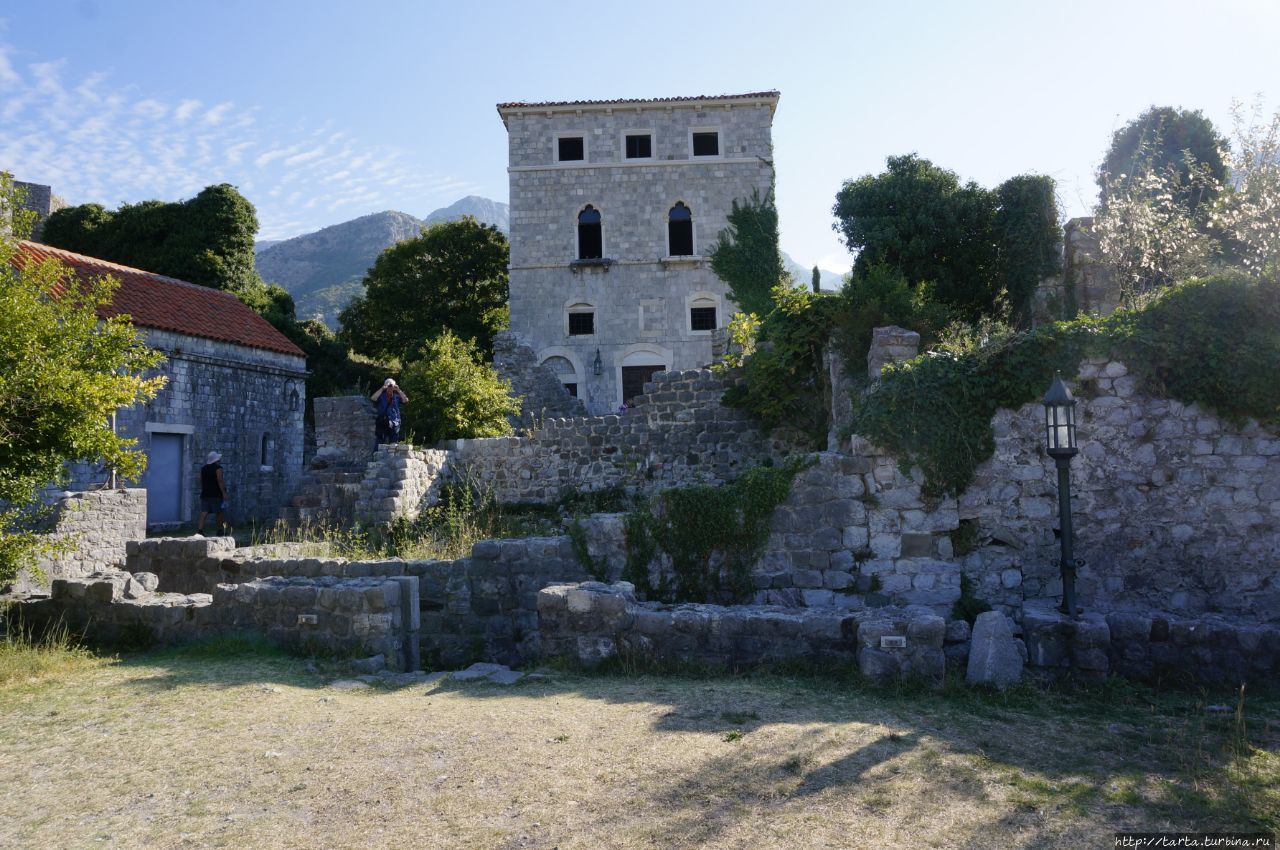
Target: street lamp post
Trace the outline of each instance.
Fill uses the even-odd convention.
[[[1060,565],[1063,591],[1062,611],[1072,618],[1077,616],[1075,596],[1075,565],[1072,546],[1073,540],[1070,492],[1070,465],[1072,458],[1078,453],[1074,412],[1076,401],[1059,375],[1055,377],[1044,399],[1047,449],[1057,466],[1060,525],[1061,561]]]

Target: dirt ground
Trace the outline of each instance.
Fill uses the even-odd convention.
[[[952,688],[940,695],[870,689],[847,677],[785,676],[728,677],[588,675],[563,671],[506,687],[478,681],[337,691],[334,671],[257,648],[211,647],[87,661],[43,678],[0,685],[0,846],[54,848],[666,848],[1111,847],[1115,830],[1280,829],[1280,698],[1255,698],[1237,718],[1232,695],[1164,693],[1122,684],[1076,692],[1020,690],[1002,696]]]

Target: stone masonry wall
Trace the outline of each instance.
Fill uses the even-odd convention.
[[[559,376],[548,366],[539,362],[534,352],[529,346],[520,344],[516,335],[506,330],[494,335],[493,343],[494,355],[493,365],[500,377],[511,382],[513,394],[521,396],[521,416],[514,424],[532,425],[548,418],[580,417],[588,415],[584,401],[569,394]]]
[[[53,584],[51,597],[21,602],[20,617],[25,624],[35,627],[59,623],[93,643],[170,644],[229,634],[253,633],[285,647],[356,657],[382,654],[391,666],[402,669],[416,665],[417,580],[413,578],[286,578],[276,577],[216,586],[212,595],[154,592],[154,578],[117,571],[79,579],[58,579]]]
[[[419,449],[407,444],[385,444],[380,446],[366,467],[354,509],[354,517],[364,524],[385,525],[400,517],[413,519],[421,509],[436,503],[442,486],[450,475],[450,453],[441,450]]]
[[[363,459],[371,455],[376,447],[376,410],[372,402],[363,396],[319,397],[313,400],[317,457],[327,458],[335,456]]]
[[[789,660],[856,662],[862,673],[880,681],[918,676],[941,685],[945,669],[943,618],[923,609],[887,609],[856,613],[819,609],[791,609],[758,606],[668,605],[638,602],[629,583],[591,583],[549,586],[538,593],[542,656],[564,658],[590,665],[619,654],[634,660],[707,664],[736,670]]]
[[[161,504],[152,492],[148,505],[148,525],[179,524],[194,521],[199,511],[200,470],[209,451],[220,451],[229,493],[229,519],[235,524],[252,517],[273,518],[291,494],[301,473],[303,454],[303,411],[305,404],[305,358],[148,328],[146,344],[163,351],[168,360],[157,370],[170,380],[151,402],[118,411],[115,430],[122,436],[137,439],[139,448],[151,455],[153,441],[163,436],[180,438],[182,450],[178,504]],[[70,489],[95,489],[110,481],[110,470],[99,465],[82,463],[69,466]],[[152,476],[173,474],[159,463],[151,463],[139,486],[148,488]]]
[[[1080,451],[1071,468],[1077,556],[1086,560],[1077,580],[1081,604],[1112,609],[1165,610],[1183,617],[1218,611],[1274,623],[1280,616],[1280,439],[1251,423],[1237,429],[1193,405],[1142,396],[1123,362],[1088,360],[1073,385],[1077,395]],[[958,500],[922,498],[919,471],[902,472],[896,458],[855,437],[849,455],[821,454],[813,467],[798,476],[791,495],[774,517],[773,536],[757,570],[758,602],[856,607],[862,604],[923,604],[946,608],[959,596],[961,570],[974,579],[977,596],[1014,614],[1024,602],[1056,600],[1061,592],[1058,567],[1056,467],[1043,451],[1043,408],[1036,402],[1015,411],[999,411],[993,420],[996,454],[977,469],[974,482]],[[955,553],[953,536],[973,550]]]
[[[19,592],[33,592],[49,587],[51,581],[58,578],[80,578],[107,567],[123,565],[125,558],[127,541],[146,536],[146,491],[141,489],[120,489],[72,492],[62,491],[53,498],[48,519],[48,532],[52,538],[66,540],[70,550],[51,556],[42,556],[37,565],[44,578],[38,581],[29,573],[21,574],[12,587]]]
[[[441,445],[452,453],[454,473],[491,490],[499,502],[554,502],[570,490],[585,492],[617,487],[648,491],[698,483],[721,483],[735,479],[740,472],[783,453],[786,447],[776,445],[760,432],[745,413],[720,404],[727,381],[708,370],[654,373],[644,395],[635,398],[635,406],[624,414],[590,418],[548,420],[527,436],[452,441]]]
[[[734,310],[725,284],[712,271],[707,258],[735,202],[769,192],[773,179],[771,130],[773,97],[727,101],[714,107],[678,102],[619,108],[592,106],[573,111],[519,110],[503,111],[508,132],[511,218],[510,328],[541,362],[554,355],[571,364],[579,394],[593,415],[616,411],[622,402],[622,368],[645,365],[683,371],[711,363],[711,332],[692,329],[688,311],[694,298],[716,309],[716,327],[723,327]],[[577,266],[577,215],[590,203],[600,214],[604,256],[610,265]],[[668,213],[678,201],[692,213],[693,257],[669,257]],[[582,134],[585,145],[584,161],[562,163],[555,160],[558,135]],[[718,131],[720,148],[717,156],[693,157],[690,138],[693,129]],[[639,132],[651,135],[652,156],[643,160],[624,157],[625,134]],[[593,334],[569,334],[568,310],[594,312]],[[598,350],[603,364],[598,375],[591,366]]]

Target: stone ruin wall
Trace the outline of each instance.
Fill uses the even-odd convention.
[[[38,561],[39,576],[30,572],[21,573],[10,589],[24,593],[46,591],[54,579],[84,577],[104,568],[121,566],[125,561],[127,541],[146,537],[146,490],[139,488],[123,488],[112,490],[52,491],[47,498],[49,515],[43,520],[50,537],[67,545],[67,550],[41,556]]]
[[[525,436],[449,441],[440,446],[451,454],[454,473],[490,491],[500,503],[553,503],[571,491],[592,492],[618,487],[649,493],[674,487],[731,482],[744,470],[788,453],[789,447],[762,434],[746,413],[724,406],[720,400],[729,382],[707,369],[655,373],[631,409],[622,414],[548,420]]]
[[[513,418],[512,424],[530,427],[549,418],[563,418],[582,417],[588,414],[585,403],[580,399],[569,394],[558,376],[549,365],[539,364],[536,354],[531,347],[521,344],[516,333],[505,331],[493,335],[493,366],[501,378],[510,382],[513,390],[521,398],[521,416]]]

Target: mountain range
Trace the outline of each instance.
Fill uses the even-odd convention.
[[[270,283],[278,283],[294,296],[298,318],[319,317],[332,327],[336,327],[338,314],[361,290],[364,276],[382,251],[400,241],[417,235],[425,226],[470,215],[483,223],[492,224],[505,233],[509,232],[509,209],[507,204],[476,196],[468,196],[447,207],[435,210],[422,219],[397,211],[374,213],[293,238],[259,243],[256,247],[256,267],[263,279]]]
[[[362,289],[364,276],[382,251],[402,240],[416,236],[424,226],[459,219],[468,214],[509,234],[510,217],[508,204],[477,196],[467,196],[420,219],[403,212],[389,210],[364,216],[285,240],[265,240],[255,245],[257,270],[265,281],[281,285],[294,296],[297,316],[301,319],[318,317],[335,328],[338,314]],[[783,251],[784,266],[798,282],[806,285],[811,281],[812,269],[801,266]],[[822,289],[832,291],[842,287],[842,274],[820,269]]]

